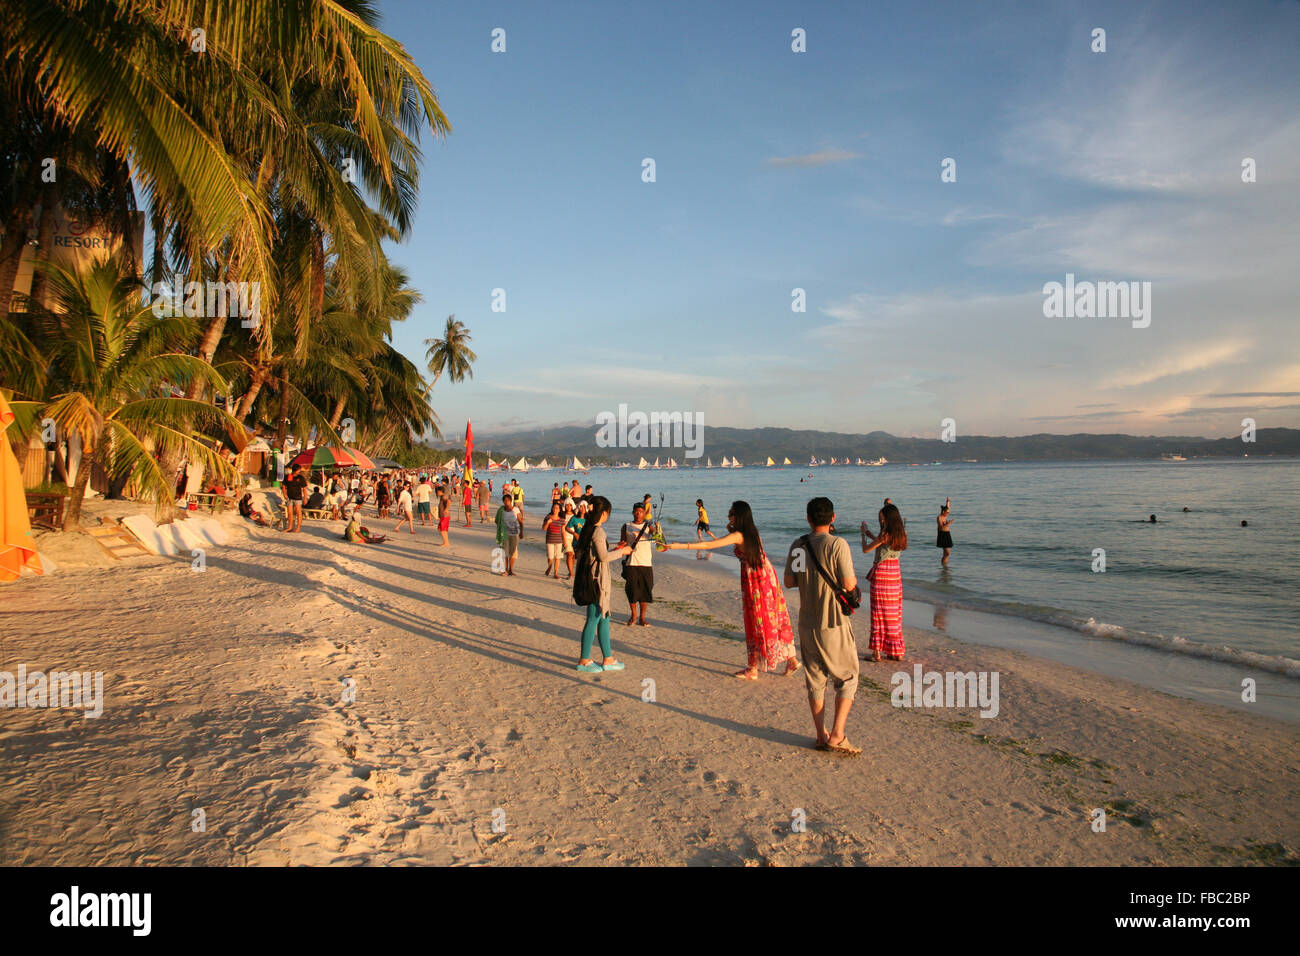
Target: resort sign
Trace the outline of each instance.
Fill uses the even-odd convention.
[[[60,208],[54,211],[50,247],[46,252],[45,260],[51,264],[79,272],[92,261],[115,255],[129,242],[128,256],[137,264],[141,262],[144,236],[143,215],[139,213],[128,213],[130,224],[128,235],[115,232],[106,223],[86,221]],[[24,247],[13,290],[24,295],[30,294],[38,244],[30,243]],[[48,308],[52,306],[48,284],[41,305]]]

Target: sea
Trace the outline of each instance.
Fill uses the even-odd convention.
[[[1300,495],[1300,458],[1244,458],[1176,461],[976,462],[866,466],[795,466],[657,470],[594,468],[584,475],[555,471],[517,475],[531,504],[548,498],[552,482],[576,477],[613,502],[612,523],[630,519],[632,503],[651,493],[668,539],[695,541],[696,498],[705,500],[715,534],[723,535],[731,501],[749,502],[773,564],[781,564],[792,540],[807,530],[805,506],[812,496],[828,496],[836,506],[836,530],[851,542],[860,575],[870,568],[870,557],[861,553],[858,527],[864,519],[874,528],[885,497],[899,507],[909,532],[909,547],[902,559],[906,622],[971,640],[1015,646],[1180,693],[1190,685],[1232,680],[1232,686],[1192,695],[1300,720],[1300,536],[1294,523]],[[1268,675],[1272,706],[1250,708],[1233,674]],[[940,562],[935,519],[946,497],[951,497],[954,547],[946,569]],[[1195,660],[1227,666],[1221,675],[1190,665]],[[731,555],[714,551],[710,560],[725,568]],[[695,558],[690,552],[676,552],[657,559]]]

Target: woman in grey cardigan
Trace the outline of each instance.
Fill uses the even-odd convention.
[[[631,549],[623,544],[611,551],[608,547],[604,525],[611,511],[611,502],[606,498],[597,495],[591,502],[591,507],[574,549],[578,556],[588,555],[597,568],[599,602],[588,605],[586,619],[581,638],[581,657],[576,669],[581,672],[596,673],[608,670],[622,670],[626,666],[613,658],[609,635],[610,596],[611,586],[610,562],[631,553]],[[590,660],[593,642],[598,639],[604,659],[600,665]]]

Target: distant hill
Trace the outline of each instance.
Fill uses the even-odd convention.
[[[1136,436],[1120,434],[1041,434],[1013,437],[959,436],[955,442],[897,437],[881,431],[859,434],[778,428],[745,429],[705,426],[702,451],[718,465],[723,456],[737,457],[746,465],[762,464],[769,455],[779,463],[786,456],[796,465],[808,464],[810,456],[873,460],[883,456],[892,462],[965,461],[1062,461],[1100,459],[1152,459],[1168,454],[1188,457],[1300,456],[1300,430],[1288,428],[1259,429],[1254,443],[1244,443],[1239,437],[1215,439],[1190,436]],[[475,451],[491,452],[493,459],[527,457],[531,462],[545,456],[556,466],[575,454],[585,463],[604,464],[673,455],[683,465],[691,463],[679,448],[601,448],[596,445],[594,425],[475,435]],[[436,448],[457,448],[457,444],[441,443]]]

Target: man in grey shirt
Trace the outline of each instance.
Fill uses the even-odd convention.
[[[845,728],[858,683],[859,659],[850,618],[843,614],[835,597],[836,592],[817,569],[814,557],[827,574],[846,591],[858,586],[850,547],[846,541],[829,533],[835,519],[834,505],[827,497],[817,497],[807,503],[807,518],[812,533],[793,542],[786,560],[784,582],[786,588],[798,587],[800,592],[798,631],[811,712],[817,735],[817,747],[848,755],[858,755],[862,751],[847,740]],[[824,723],[824,697],[828,681],[835,687],[836,701],[832,728],[827,732]]]

